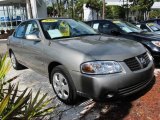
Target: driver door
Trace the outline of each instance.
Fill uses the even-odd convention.
[[[26,28],[25,36],[28,35],[36,35],[38,38],[38,40],[34,40],[28,39],[25,37],[22,42],[24,51],[24,56],[25,62],[27,67],[31,68],[36,71],[40,73],[44,73],[44,66],[43,49],[44,47],[43,42],[41,38],[40,31],[38,25],[36,21],[32,20],[27,23]]]

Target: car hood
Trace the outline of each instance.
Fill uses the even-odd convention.
[[[159,34],[152,32],[144,32],[140,33],[128,33],[134,36],[140,37],[144,39],[146,38],[148,40],[156,40],[157,41],[158,40],[159,42],[160,38],[160,32]]]
[[[142,54],[147,51],[145,49],[140,43],[131,40],[121,39],[123,38],[110,37],[97,35],[95,36],[77,37],[66,39],[61,40],[57,41],[60,44],[67,48],[75,50],[90,56],[96,60],[111,60],[122,61],[129,58]]]

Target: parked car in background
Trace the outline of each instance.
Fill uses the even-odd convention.
[[[101,101],[107,99],[120,97],[127,96],[146,88],[150,83],[151,85],[154,75],[154,68],[152,56],[150,54],[143,46],[143,45],[137,42],[124,39],[125,38],[110,37],[104,36],[97,33],[90,27],[82,22],[77,21],[70,19],[56,19],[50,18],[48,19],[36,19],[30,20],[23,22],[18,26],[13,35],[8,38],[8,48],[13,67],[16,69],[20,69],[22,65],[32,69],[39,73],[48,77],[58,98],[63,102],[67,104],[73,104],[76,100],[78,95],[89,97],[96,99]]]
[[[160,34],[160,25],[159,25],[156,23],[148,23],[142,22],[144,23],[140,23],[136,25],[138,27],[142,29],[143,31],[152,32],[156,34]]]
[[[141,43],[150,51],[152,55],[155,59],[155,63],[158,64],[160,63],[160,36],[150,32],[146,32],[134,25],[130,23],[124,21],[116,20],[95,20],[91,21],[84,22],[86,23],[96,30],[103,34],[122,37],[125,38],[127,38],[129,40],[133,40]]]
[[[160,26],[160,19],[156,18],[157,19],[151,19],[144,21],[147,23],[153,22],[159,24]]]

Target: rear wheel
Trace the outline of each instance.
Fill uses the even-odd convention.
[[[10,55],[12,65],[14,69],[19,70],[26,68],[25,67],[19,63],[18,62],[13,52],[11,52]]]
[[[77,99],[77,95],[75,86],[74,85],[70,75],[68,71],[61,65],[60,65],[56,67],[52,70],[51,74],[51,78],[50,76],[51,80],[52,86],[56,95],[60,100],[61,101],[65,103],[66,104],[75,104]]]

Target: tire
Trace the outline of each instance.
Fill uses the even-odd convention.
[[[69,73],[64,67],[65,66],[60,65],[56,67],[52,70],[50,78],[51,78],[51,83],[54,91],[56,95],[59,99],[61,101],[66,104],[71,105],[75,104],[77,101],[77,94],[76,89],[74,85],[71,77]]]
[[[25,68],[24,66],[19,63],[18,62],[13,52],[11,52],[10,55],[11,62],[14,69],[17,70],[21,70]]]

